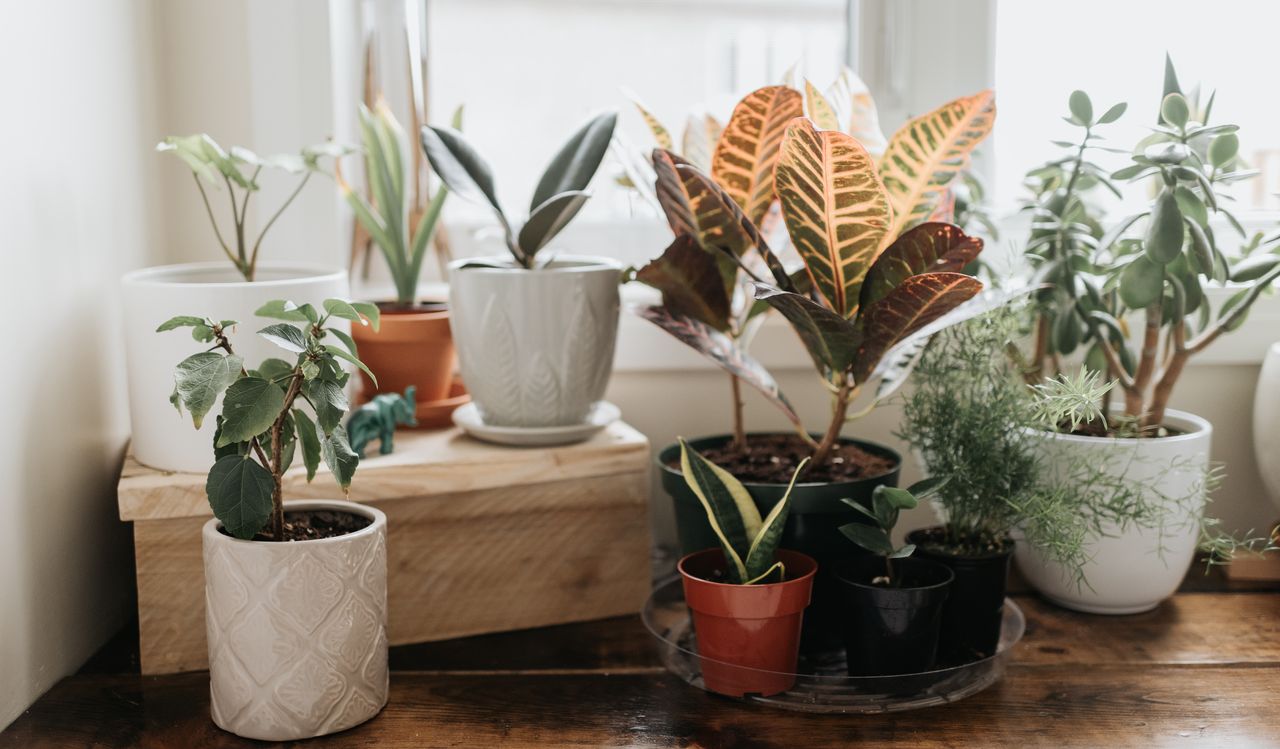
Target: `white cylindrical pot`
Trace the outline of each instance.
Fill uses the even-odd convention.
[[[203,526],[203,544],[212,719],[219,727],[243,737],[271,741],[289,741],[333,733],[355,726],[375,716],[386,704],[389,688],[386,577],[386,517],[380,510],[346,501],[286,502],[286,510],[328,510],[365,516],[373,522],[357,532],[332,538],[294,542],[243,541],[221,533],[216,518]]]
[[[1173,436],[1147,439],[1089,437],[1037,431],[1046,479],[1050,484],[1081,483],[1081,477],[1095,472],[1141,490],[1145,499],[1157,506],[1159,517],[1148,523],[1106,524],[1101,534],[1086,539],[1082,582],[1071,570],[1051,560],[1025,542],[1017,544],[1015,557],[1021,572],[1028,582],[1053,602],[1070,609],[1099,614],[1131,614],[1150,610],[1176,591],[1187,572],[1198,545],[1206,496],[1212,426],[1208,421],[1189,413],[1168,409],[1164,423],[1180,433]]]
[[[170,471],[206,472],[213,463],[212,437],[221,408],[221,397],[196,431],[188,415],[180,416],[168,399],[174,387],[174,371],[181,360],[202,350],[202,344],[193,340],[187,328],[156,334],[156,327],[176,315],[190,315],[238,322],[229,337],[235,350],[251,369],[268,357],[286,358],[290,355],[255,333],[275,321],[256,317],[254,313],[263,303],[279,298],[318,306],[327,298],[348,296],[347,271],[298,265],[263,265],[257,271],[257,280],[246,283],[228,261],[155,267],[130,272],[122,278],[125,340],[132,433],[132,451],[137,461],[154,468]]]
[[[1253,416],[1253,427],[1254,449],[1259,471],[1272,501],[1276,506],[1280,508],[1280,460],[1276,460],[1280,453],[1280,343],[1275,343],[1270,346],[1264,359],[1255,393]]]
[[[546,427],[583,424],[592,406],[602,398],[612,369],[619,313],[620,265],[609,259],[560,255],[541,269],[522,269],[503,257],[456,261],[450,265],[450,320],[462,376],[484,423],[497,426]]]

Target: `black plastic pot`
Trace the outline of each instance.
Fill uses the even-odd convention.
[[[932,670],[935,665],[943,610],[954,575],[946,565],[926,559],[906,558],[892,560],[895,587],[872,584],[872,580],[885,574],[885,560],[879,556],[847,561],[835,570],[842,601],[842,630],[850,676],[874,676],[919,673]]]
[[[889,458],[896,465],[891,471],[876,477],[837,483],[799,483],[793,488],[791,508],[779,546],[812,556],[819,564],[811,605],[805,617],[801,651],[807,653],[839,646],[839,599],[836,580],[830,571],[842,561],[865,556],[865,552],[838,531],[839,526],[853,522],[867,522],[866,518],[843,503],[842,498],[852,498],[869,507],[873,490],[880,485],[897,486],[902,458],[895,450],[878,444],[854,439],[842,439],[840,443],[854,445],[869,453]],[[663,488],[673,499],[678,532],[683,554],[720,546],[719,542],[696,495],[689,489],[679,468],[680,446],[675,444],[663,448],[657,459]],[[786,485],[743,482],[764,518],[786,492]],[[690,446],[700,452],[725,444],[732,438],[729,434],[689,440]]]
[[[939,664],[954,666],[994,655],[999,641],[1009,565],[1015,544],[1010,540],[1004,550],[979,556],[966,556],[944,552],[930,546],[931,537],[942,532],[941,527],[916,530],[907,535],[907,541],[916,545],[915,557],[938,562],[950,568],[954,575],[949,596],[942,613],[942,630],[939,643]]]

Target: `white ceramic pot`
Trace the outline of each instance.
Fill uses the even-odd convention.
[[[1037,431],[1049,483],[1073,481],[1070,475],[1081,470],[1100,472],[1142,489],[1147,500],[1157,503],[1162,512],[1157,522],[1105,527],[1100,537],[1087,539],[1082,584],[1071,571],[1022,542],[1017,545],[1015,557],[1023,577],[1046,597],[1065,608],[1097,614],[1130,614],[1149,610],[1174,593],[1182,581],[1195,554],[1200,535],[1200,520],[1204,509],[1212,427],[1208,421],[1189,413],[1168,409],[1164,423],[1182,433],[1175,436],[1153,439],[1098,438]]]
[[[550,427],[583,424],[592,406],[602,398],[612,369],[619,313],[620,265],[609,259],[560,255],[544,268],[531,270],[515,267],[509,259],[495,258],[456,261],[450,265],[450,295],[451,325],[463,378],[482,419],[488,425],[515,427]],[[499,267],[467,266],[474,261]]]
[[[220,532],[216,518],[203,526],[203,544],[212,719],[219,727],[243,737],[271,741],[289,741],[333,733],[359,724],[375,716],[386,705],[389,687],[386,592],[386,517],[380,510],[346,501],[286,502],[286,510],[331,510],[361,515],[372,520],[371,526],[335,538],[283,543],[239,540]]]
[[[265,265],[258,268],[256,281],[246,283],[227,261],[154,267],[128,273],[122,278],[125,333],[133,454],[138,461],[154,468],[170,471],[206,472],[213,464],[212,437],[221,408],[221,397],[207,416],[200,430],[195,430],[188,415],[180,416],[168,399],[174,387],[174,370],[179,362],[202,349],[185,328],[156,334],[155,329],[167,319],[181,314],[239,321],[229,337],[235,350],[251,368],[266,358],[288,356],[279,348],[255,334],[272,321],[253,315],[262,304],[277,298],[318,305],[326,298],[348,296],[347,271],[296,265]]]
[[[1270,346],[1264,359],[1255,393],[1253,416],[1253,427],[1254,449],[1259,470],[1272,502],[1280,508],[1280,460],[1276,460],[1280,453],[1280,343],[1275,343]]]

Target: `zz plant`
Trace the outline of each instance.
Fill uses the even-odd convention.
[[[357,357],[356,346],[348,334],[328,324],[334,317],[377,328],[380,314],[374,305],[328,298],[321,311],[308,304],[298,305],[280,300],[269,302],[256,312],[260,316],[283,321],[266,326],[258,334],[287,352],[293,361],[270,357],[251,370],[234,351],[225,331],[237,322],[178,315],[162,324],[156,332],[189,328],[194,339],[210,347],[183,360],[177,367],[171,401],[181,414],[184,406],[198,429],[220,394],[224,399],[214,435],[215,462],[208,475],[206,491],[213,513],[233,537],[250,540],[266,529],[268,540],[284,541],[283,475],[293,461],[299,444],[308,481],[312,480],[322,459],[345,492],[360,459],[351,447],[342,419],[349,406],[344,390],[350,375],[342,370],[342,361],[356,365],[373,377]]]
[[[891,583],[894,577],[892,560],[909,556],[915,551],[915,545],[910,543],[896,548],[892,541],[891,536],[901,511],[915,508],[921,499],[925,499],[936,493],[946,482],[946,478],[929,478],[916,483],[906,489],[882,485],[873,490],[870,510],[851,498],[842,499],[844,503],[867,518],[869,523],[850,523],[839,527],[840,532],[861,548],[885,560],[885,576],[876,578],[873,582]]]

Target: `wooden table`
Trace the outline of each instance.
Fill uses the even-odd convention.
[[[868,746],[951,747],[1111,747],[1218,746],[1234,748],[1280,746],[1280,587],[1273,583],[1229,583],[1196,567],[1178,595],[1150,613],[1126,617],[1098,617],[1063,611],[1027,593],[1016,596],[1027,616],[1027,633],[1003,682],[962,702],[920,711],[883,715],[815,715],[781,712],[703,693],[666,673],[658,663],[650,637],[636,616],[391,649],[391,702],[379,717],[344,734],[307,742],[306,747],[694,747],[791,748]],[[220,747],[256,745],[217,730],[208,718],[208,675],[202,672],[148,678],[137,674],[136,633],[124,632],[78,674],[63,680],[0,735],[0,747]]]

